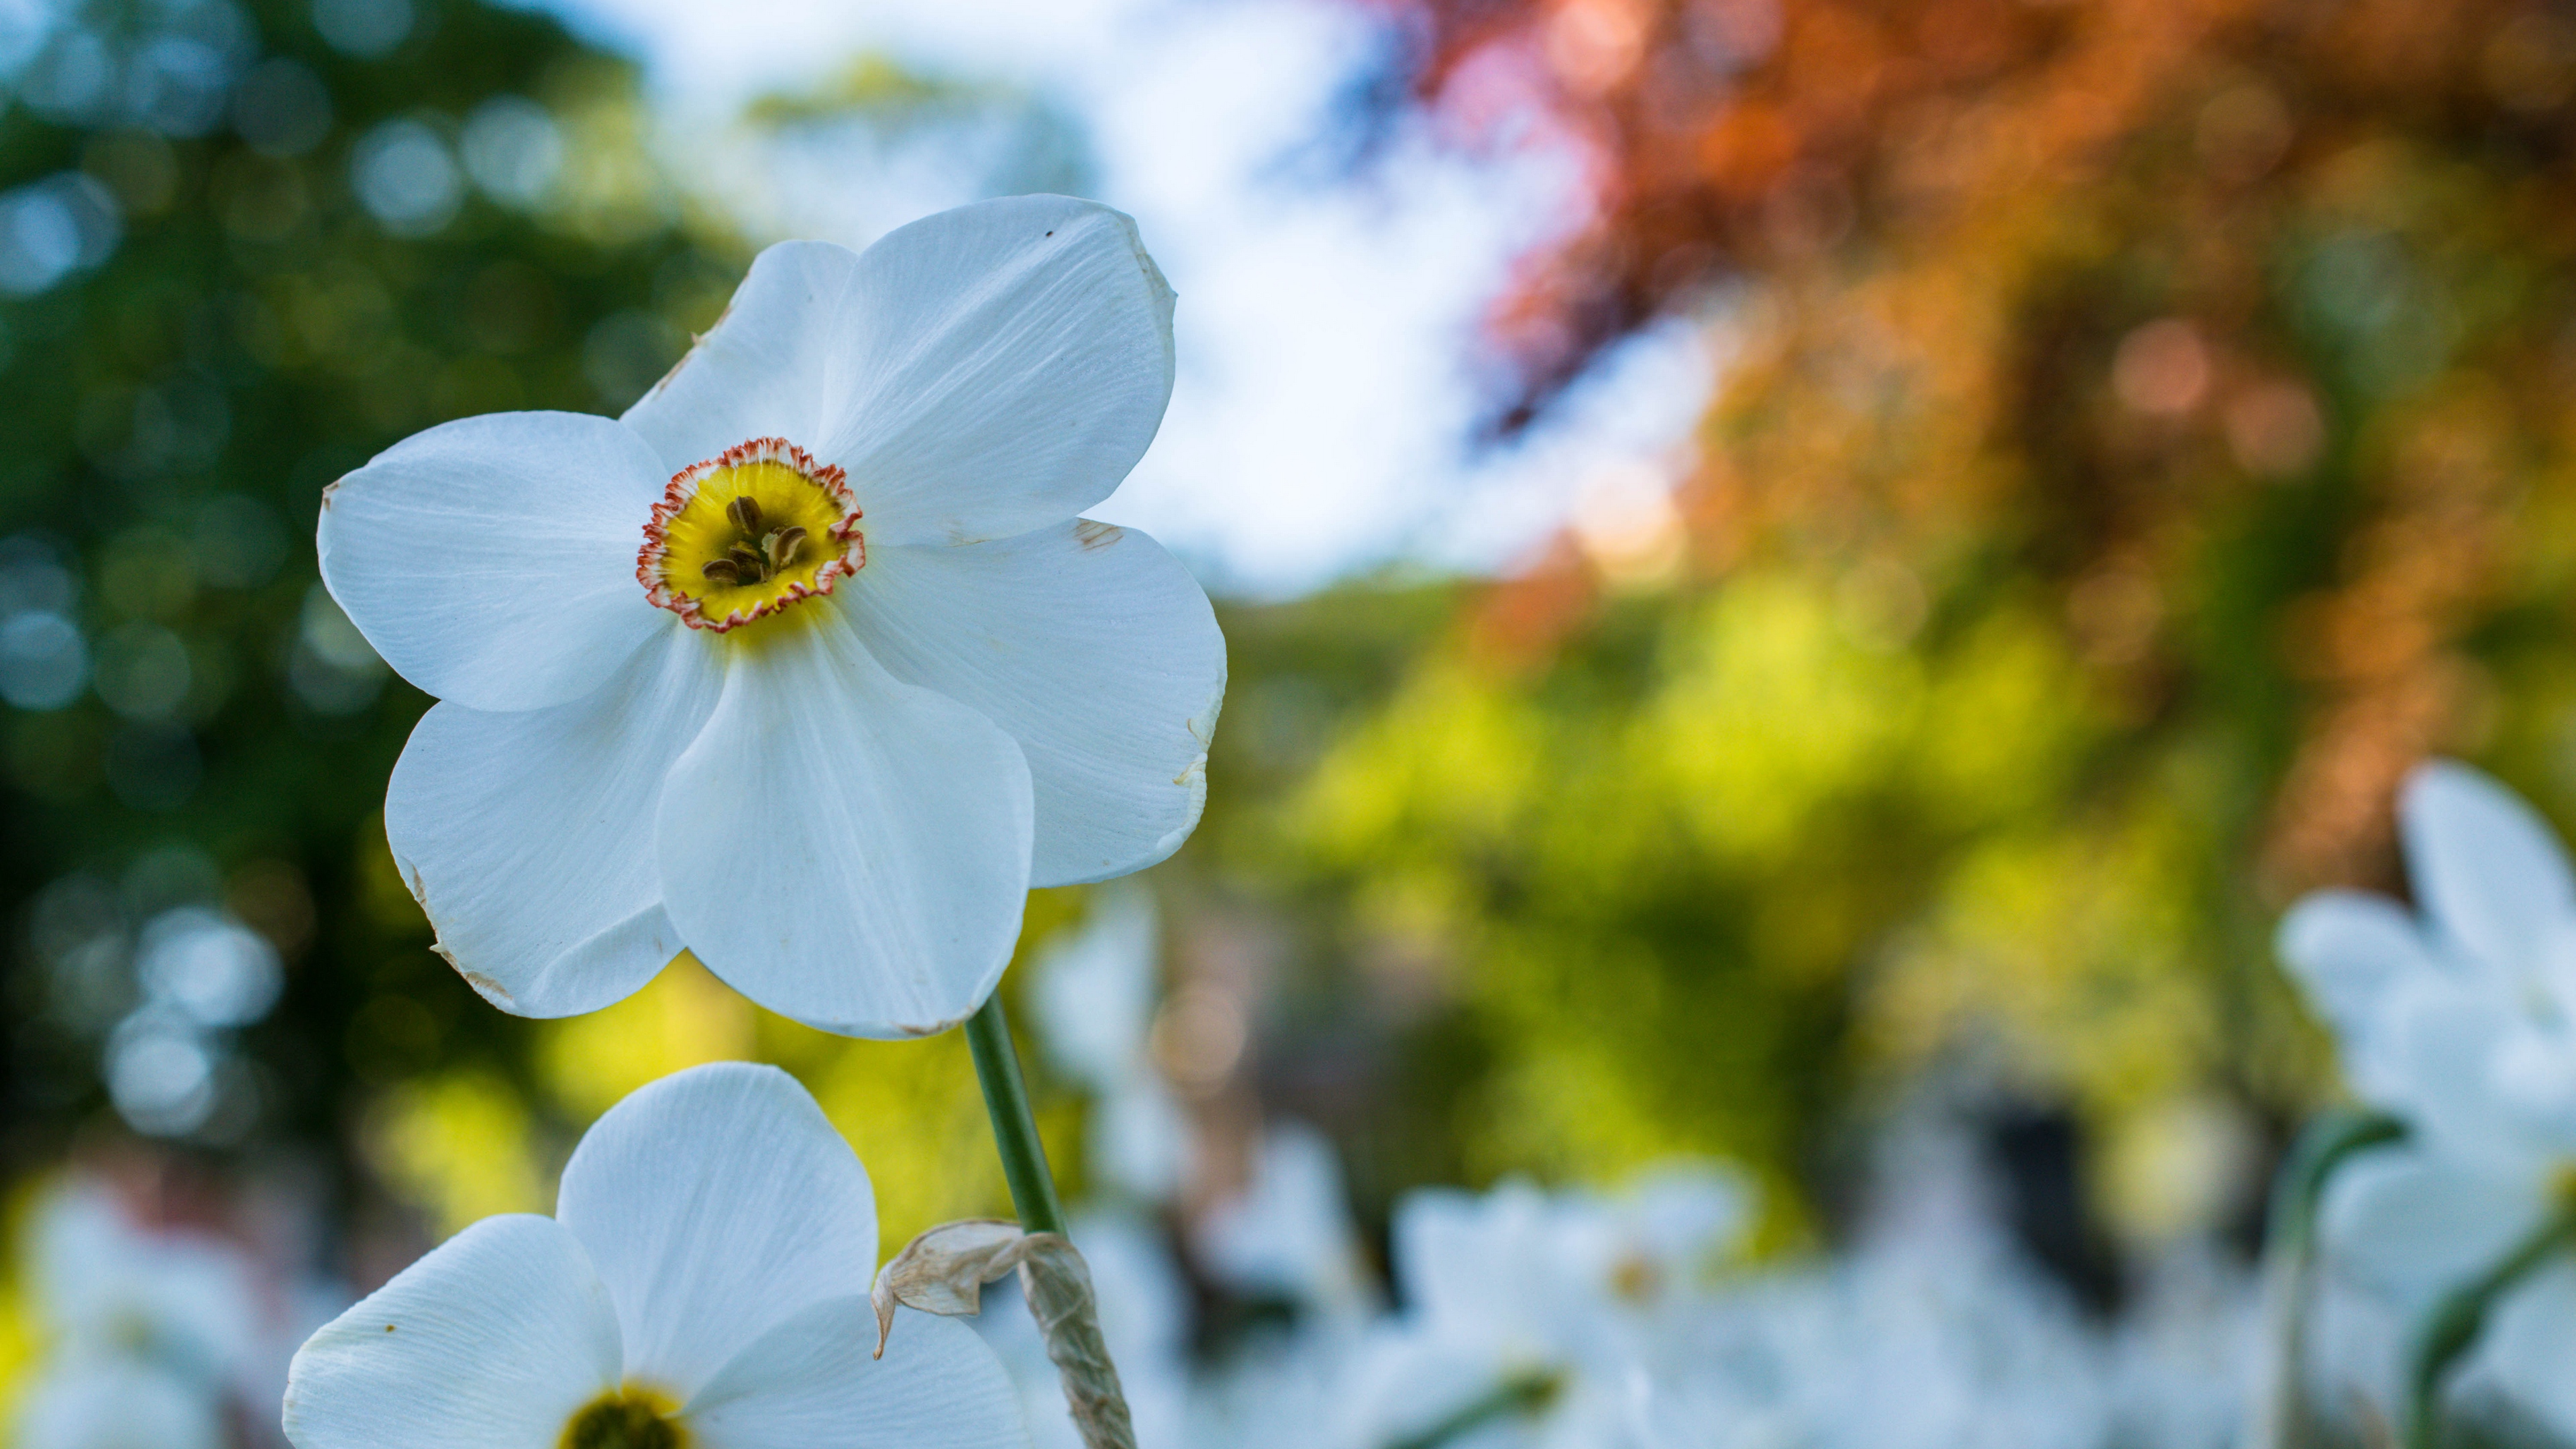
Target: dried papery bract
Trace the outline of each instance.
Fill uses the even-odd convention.
[[[1051,1233],[1025,1233],[1017,1224],[995,1220],[961,1220],[925,1230],[880,1269],[871,1292],[880,1335],[876,1351],[881,1357],[898,1304],[945,1317],[979,1313],[981,1287],[1015,1271],[1051,1361],[1057,1366],[1073,1420],[1087,1449],[1136,1449],[1131,1420],[1099,1324],[1090,1274],[1078,1250],[1064,1237]]]
[[[980,1312],[980,1287],[1013,1272],[1025,1254],[1028,1237],[1014,1221],[976,1219],[951,1222],[923,1231],[879,1269],[870,1294],[880,1332],[874,1355],[881,1359],[898,1304],[942,1316],[971,1316]]]

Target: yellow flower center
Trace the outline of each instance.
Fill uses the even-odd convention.
[[[559,1440],[558,1449],[688,1449],[689,1435],[675,1416],[677,1407],[658,1393],[629,1386],[596,1399],[571,1416]]]
[[[1611,1268],[1609,1287],[1616,1296],[1632,1304],[1646,1304],[1654,1298],[1660,1286],[1661,1276],[1655,1264],[1642,1252],[1632,1251],[1623,1255]]]
[[[2576,1214],[2576,1161],[2562,1160],[2551,1167],[2547,1187],[2549,1198],[2562,1213]]]
[[[653,603],[678,613],[691,627],[725,632],[778,612],[805,598],[830,594],[836,581],[865,565],[861,512],[839,467],[819,465],[802,449],[778,437],[747,441],[675,475],[647,524],[637,572]]]

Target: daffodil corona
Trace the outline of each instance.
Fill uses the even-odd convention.
[[[648,524],[636,572],[652,603],[671,610],[692,627],[723,632],[744,626],[804,599],[829,594],[837,580],[854,572],[866,561],[861,515],[841,469],[818,464],[801,448],[780,438],[753,439],[676,474]]]
[[[389,786],[385,826],[397,861],[455,967],[495,1005],[534,1017],[588,1012],[630,994],[685,948],[756,1002],[849,1035],[917,1035],[955,1024],[988,995],[1012,952],[1026,889],[1120,876],[1168,856],[1196,824],[1225,673],[1223,643],[1203,591],[1151,538],[1078,516],[1113,490],[1153,438],[1172,385],[1171,295],[1124,215],[1065,197],[1019,197],[948,211],[892,233],[862,254],[818,242],[779,244],[759,256],[726,314],[662,383],[618,420],[564,413],[499,414],[444,424],[391,448],[326,493],[318,537],[325,581],[392,667],[441,701],[416,729]]]
[[[877,1241],[872,1190],[864,1169],[803,1089],[776,1068],[726,1062],[689,1070],[640,1089],[594,1124],[565,1168],[556,1217],[513,1215],[485,1219],[452,1238],[317,1333],[295,1357],[283,1424],[296,1449],[782,1449],[818,1443],[938,1444],[956,1449],[1025,1449],[1029,1436],[1003,1365],[969,1328],[933,1317],[909,1322],[879,1360],[868,1289]]]

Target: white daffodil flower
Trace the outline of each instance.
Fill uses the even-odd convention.
[[[966,206],[896,230],[862,253],[813,242],[763,251],[722,318],[665,381],[618,420],[566,413],[500,413],[441,425],[391,448],[326,492],[318,548],[331,593],[392,668],[441,701],[416,728],[388,787],[386,833],[447,957],[488,1000],[524,1016],[581,1014],[628,996],[684,949],[761,1005],[842,1034],[892,1036],[936,1032],[970,1014],[997,982],[1016,940],[1025,888],[1109,879],[1167,857],[1196,825],[1225,673],[1223,643],[1204,592],[1150,537],[1077,516],[1112,492],[1154,437],[1173,382],[1171,294],[1125,216],[1088,202],[1034,195]]]
[[[77,1180],[45,1196],[36,1210],[28,1236],[29,1279],[58,1357],[69,1363],[131,1358],[194,1385],[211,1398],[258,1369],[265,1327],[252,1266],[238,1250],[209,1235],[180,1231],[148,1231],[134,1222],[107,1187]]]
[[[315,1335],[295,1358],[285,1402],[284,1429],[298,1449],[795,1449],[819,1443],[918,1444],[964,1449],[1029,1445],[1012,1384],[990,1349],[961,1323],[925,1316],[905,1323],[880,1361],[869,1291],[878,1235],[866,1171],[800,1085],[773,1068],[726,1062],[687,1070],[638,1090],[589,1129],[564,1170],[556,1217],[508,1214],[463,1230]]]
[[[1246,1191],[1211,1210],[1199,1224],[1194,1238],[1200,1259],[1218,1280],[1246,1294],[1285,1299],[1326,1325],[1345,1327],[1364,1322],[1379,1309],[1379,1300],[1351,1216],[1341,1167],[1330,1141],[1303,1123],[1283,1122],[1265,1129]]]
[[[2321,1213],[2322,1237],[2332,1260],[2382,1293],[2412,1322],[2440,1297],[2493,1267],[2569,1204],[2576,1189],[2576,876],[2544,821],[2489,777],[2459,764],[2438,761],[2418,768],[2404,784],[2398,811],[2409,877],[2420,914],[2368,893],[2325,890],[2302,900],[2281,925],[2279,951],[2337,1037],[2345,1075],[2360,1097],[2408,1122],[2406,1141],[2357,1156],[2330,1181]],[[2576,1379],[2564,1371],[2566,1344],[2576,1340],[2576,1263],[2562,1255],[2511,1287],[2490,1316],[2475,1358],[2507,1392],[2566,1436],[2576,1436]]]
[[[1362,1445],[1398,1442],[1448,1424],[1480,1445],[1569,1446],[1596,1442],[1629,1419],[1634,1379],[1656,1367],[1675,1329],[1701,1298],[1698,1279],[1748,1223],[1741,1184],[1714,1169],[1687,1167],[1657,1172],[1619,1200],[1582,1193],[1547,1194],[1525,1183],[1508,1183],[1480,1197],[1451,1190],[1419,1190],[1399,1204],[1394,1223],[1394,1258],[1405,1314],[1358,1358],[1358,1382],[1350,1386],[1337,1439]]]

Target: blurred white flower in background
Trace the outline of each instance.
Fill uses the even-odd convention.
[[[254,1261],[229,1241],[202,1232],[142,1226],[133,1219],[110,1187],[76,1176],[47,1191],[30,1216],[21,1246],[44,1354],[17,1411],[14,1443],[21,1449],[211,1449],[230,1442],[223,1427],[233,1406],[271,1402],[289,1350]]]
[[[1093,1096],[1085,1138],[1088,1173],[1123,1196],[1145,1203],[1166,1203],[1177,1194],[1188,1172],[1190,1142],[1187,1124],[1148,1047],[1159,996],[1159,919],[1151,896],[1142,886],[1128,885],[1099,892],[1081,929],[1046,949],[1034,966],[1033,997],[1047,1061]]]
[[[1682,1162],[1640,1175],[1619,1193],[1507,1183],[1487,1193],[1421,1190],[1399,1201],[1391,1243],[1394,1313],[1353,1221],[1336,1149],[1319,1131],[1291,1121],[1264,1129],[1246,1186],[1232,1198],[1187,1203],[1178,1226],[1200,1291],[1192,1293],[1155,1222],[1126,1208],[1081,1213],[1072,1234],[1091,1260],[1111,1346],[1135,1404],[1142,1449],[1919,1449],[2234,1449],[2250,1398],[2261,1322],[2252,1275],[2216,1243],[2180,1234],[2130,1265],[2120,1311],[2097,1318],[2023,1248],[2009,1224],[2008,1195],[1968,1117],[1914,1110],[1887,1128],[1854,1242],[1831,1254],[1760,1267],[1745,1258],[1756,1200],[1749,1183],[1722,1165]],[[1099,1090],[1122,1082],[1153,1004],[1150,923],[1142,901],[1109,899],[1050,953],[1035,986],[1056,1067]],[[1054,1376],[1015,1296],[992,1294],[978,1327],[1012,1367],[1040,1443],[1074,1445]],[[1111,1183],[1105,1196],[1132,1205],[1129,1188]],[[1213,1321],[1197,1310],[1230,1301]]]
[[[150,1232],[136,1226],[106,1187],[75,1180],[42,1201],[28,1237],[28,1266],[41,1318],[50,1331],[56,1354],[67,1360],[137,1358],[184,1377],[214,1392],[232,1380],[255,1352],[255,1326],[260,1320],[253,1271],[239,1251],[211,1237],[172,1231]]]
[[[1199,1223],[1195,1243],[1201,1259],[1215,1276],[1240,1294],[1281,1298],[1326,1324],[1347,1325],[1367,1320],[1382,1304],[1353,1224],[1340,1164],[1328,1139],[1303,1123],[1282,1122],[1265,1131],[1246,1191],[1212,1208]]]
[[[1675,1168],[1652,1175],[1618,1198],[1583,1192],[1546,1193],[1526,1183],[1508,1183],[1480,1196],[1444,1189],[1417,1191],[1398,1205],[1394,1226],[1394,1270],[1403,1311],[1359,1358],[1357,1380],[1343,1406],[1355,1444],[1441,1441],[1473,1433],[1480,1444],[1574,1445],[1594,1442],[1627,1417],[1635,1376],[1661,1368],[1682,1316],[1707,1296],[1707,1278],[1740,1244],[1750,1218],[1743,1184],[1715,1169]]]
[[[2434,761],[2407,779],[2398,806],[2408,874],[2419,912],[2378,896],[2339,890],[2311,894],[2281,924],[2280,953],[2336,1036],[2343,1072],[2359,1097],[2406,1122],[2407,1139],[2354,1157],[2328,1184],[2320,1224],[2329,1262],[2383,1296],[2411,1327],[2443,1296],[2489,1272],[2576,1205],[2576,874],[2544,821],[2492,779],[2461,764]],[[2567,1345],[2576,1339],[2576,1258],[2562,1248],[2505,1291],[2480,1334],[2471,1368],[2563,1438],[2576,1437],[2576,1378],[2566,1371]],[[2386,1364],[2363,1373],[2385,1389],[2399,1372]]]
[[[223,1449],[227,1442],[223,1405],[184,1378],[144,1362],[116,1359],[63,1365],[46,1371],[27,1389],[11,1442],[19,1449]]]
[[[286,1434],[301,1449],[396,1449],[405,1445],[548,1446],[813,1443],[819,1439],[1000,1449],[1029,1442],[1014,1388],[990,1350],[963,1325],[923,1315],[905,1324],[882,1359],[871,1358],[875,1321],[868,1297],[878,1235],[868,1174],[804,1089],[776,1068],[722,1062],[671,1075],[630,1095],[589,1129],[564,1170],[556,1218],[522,1214],[486,1218],[450,1239],[315,1335],[297,1355],[285,1402]]]
[[[2113,1324],[2097,1323],[2017,1244],[2002,1219],[2000,1187],[1973,1144],[1954,1124],[1900,1119],[1882,1144],[1871,1204],[1853,1244],[1825,1260],[1726,1280],[1669,1320],[1669,1341],[1629,1374],[1625,1422],[1586,1442],[1661,1449],[2229,1449],[2239,1442],[2258,1320],[2251,1276],[2192,1249],[2146,1267],[2132,1301]]]

